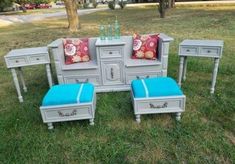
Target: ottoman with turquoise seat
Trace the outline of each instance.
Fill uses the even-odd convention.
[[[90,123],[90,125],[94,125],[95,112],[96,104],[96,96],[95,92],[94,87],[92,84],[88,83],[81,83],[79,84],[62,84],[53,86],[47,93],[43,99],[42,106],[41,104],[40,110],[43,121],[43,122],[48,124],[48,129],[53,129],[53,127],[52,123],[55,122],[59,122],[76,120],[89,119]]]
[[[157,77],[155,78],[150,78],[133,80],[131,84],[131,90],[134,113],[136,117],[136,121],[140,124],[140,116],[143,114],[169,113],[176,113],[176,119],[179,120],[181,119],[181,113],[184,112],[185,108],[185,104],[186,98],[177,84],[172,78],[168,77]]]

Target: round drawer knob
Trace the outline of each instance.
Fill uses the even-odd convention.
[[[190,52],[190,50],[188,49],[185,51]]]
[[[36,58],[36,60],[41,60],[38,58]]]
[[[17,60],[14,62],[18,63],[20,61]]]
[[[210,53],[212,51],[209,50],[206,52]]]
[[[109,54],[113,54],[110,50]]]

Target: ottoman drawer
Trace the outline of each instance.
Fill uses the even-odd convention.
[[[184,111],[185,101],[185,96],[170,96],[172,97],[156,98],[146,98],[143,100],[136,100],[136,109],[135,113],[137,114],[141,114],[158,113],[167,113],[182,112]]]
[[[52,86],[45,96],[44,97],[42,102],[42,106],[40,108],[41,115],[44,123],[47,123],[48,127],[48,129],[53,129],[53,127],[52,123],[54,122],[58,122],[78,120],[89,119],[90,123],[90,125],[94,125],[94,121],[96,104],[96,96],[95,92],[94,87],[95,86],[90,83],[84,83],[80,84],[66,84],[56,85]]]
[[[72,105],[64,107],[62,106],[57,106],[45,109],[41,108],[41,113],[43,117],[43,122],[47,123],[48,122],[53,122],[68,121],[84,119],[88,119],[93,117],[92,108],[91,110],[91,105],[84,105],[80,106],[76,105],[77,106],[70,106]]]

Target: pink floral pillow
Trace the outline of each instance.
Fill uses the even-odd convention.
[[[132,58],[135,59],[146,59],[155,60],[157,57],[157,52],[158,38],[158,34],[154,35],[143,35],[141,36],[137,34],[134,34],[133,39],[133,51]]]
[[[88,38],[84,39],[64,39],[63,42],[64,48],[65,64],[71,64],[79,62],[86,62],[90,60],[88,45]]]

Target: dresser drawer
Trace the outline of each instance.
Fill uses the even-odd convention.
[[[6,58],[7,63],[8,67],[10,66],[11,67],[15,67],[25,65],[28,63],[27,57],[25,56],[21,56],[23,57],[16,57]]]
[[[158,77],[162,76],[162,72],[160,71],[156,72],[147,72],[143,73],[145,72],[139,73],[127,73],[126,76],[126,84],[131,84],[131,83],[133,80],[146,78],[153,77]]]
[[[200,51],[200,55],[207,56],[218,56],[219,58],[220,54],[220,48],[218,47],[201,47]]]
[[[180,54],[185,55],[197,55],[198,53],[198,47],[190,46],[181,46],[180,49]]]
[[[118,57],[122,57],[123,55],[123,51],[122,47],[118,46],[114,47],[101,47],[100,50],[100,58],[109,58]]]
[[[45,63],[49,63],[49,58],[47,54],[37,54],[39,55],[35,55],[29,56],[29,62],[35,64]]]
[[[87,75],[89,76],[65,76],[64,78],[64,82],[68,84],[69,83],[73,83],[71,84],[76,83],[82,83],[89,82],[95,85],[95,86],[100,85],[100,79],[98,75],[89,75],[91,76]]]

